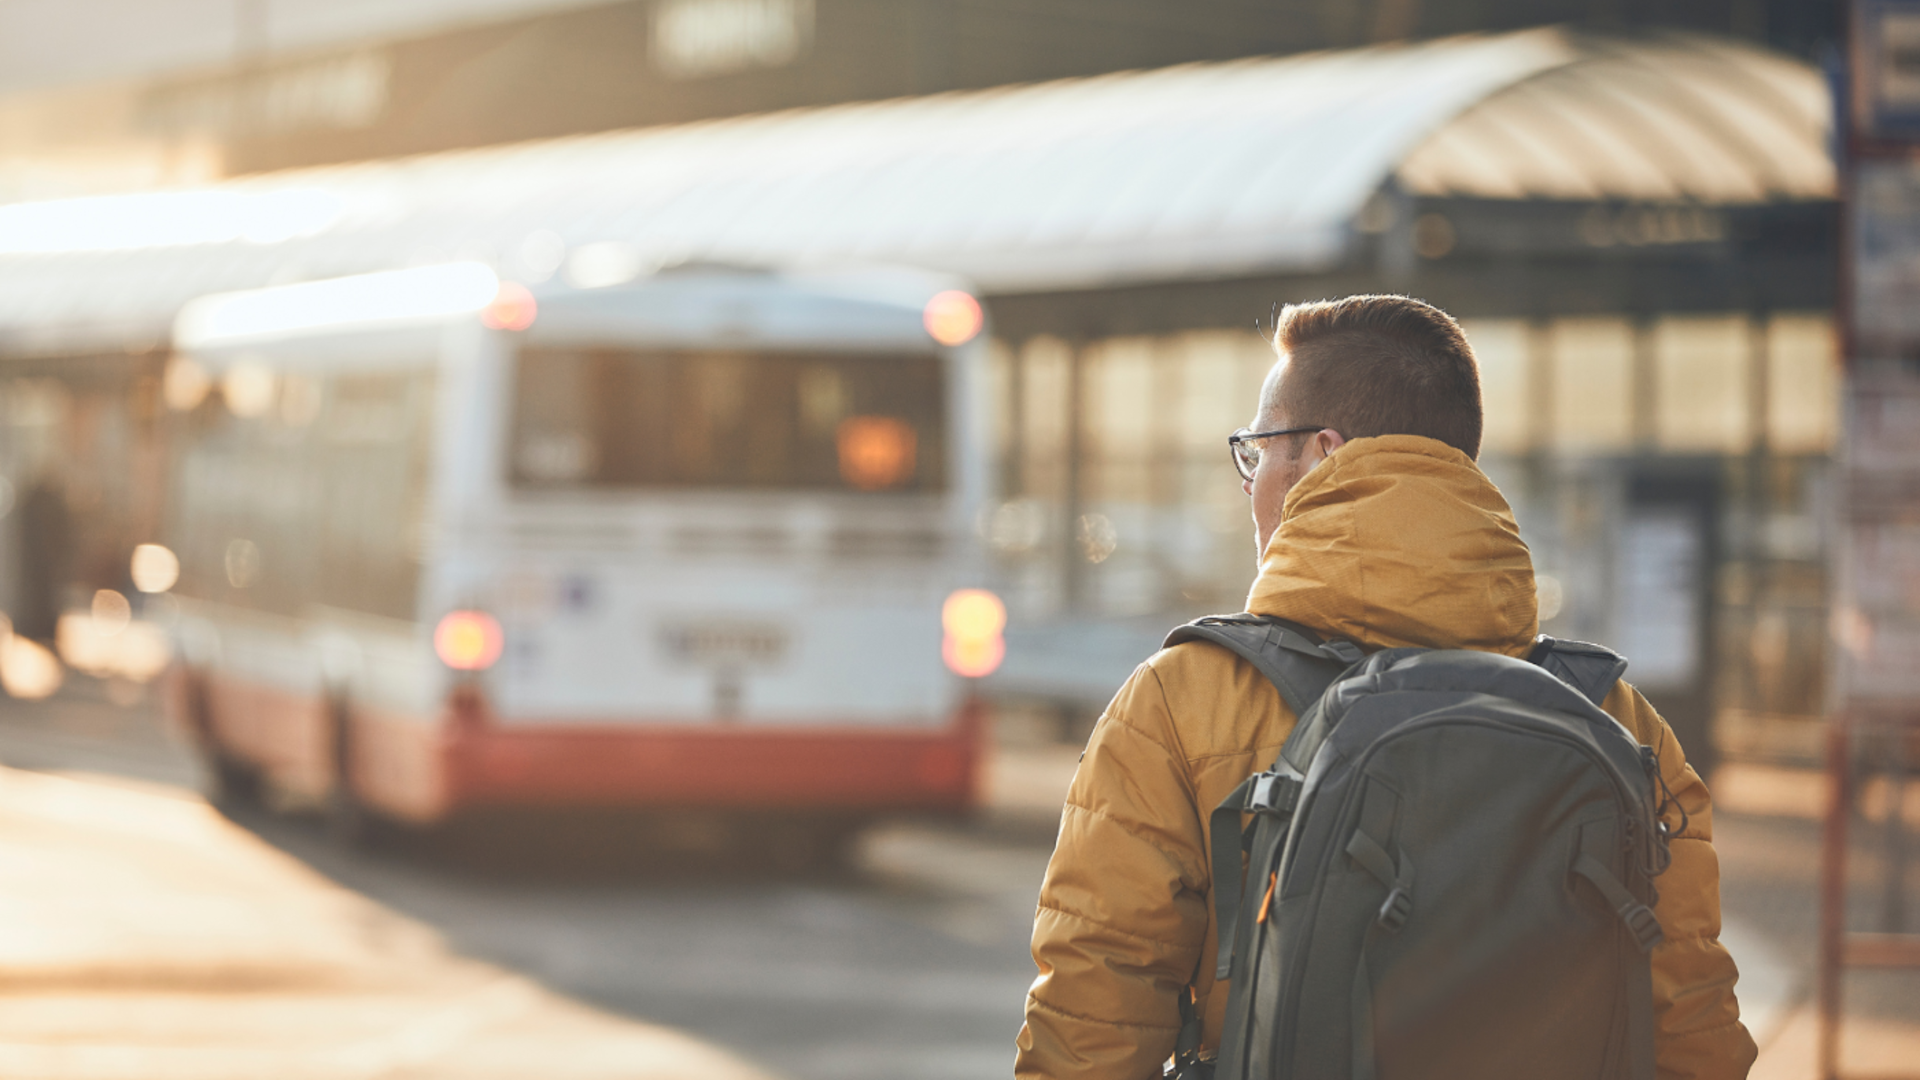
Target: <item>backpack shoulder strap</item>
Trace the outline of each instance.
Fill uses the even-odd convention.
[[[1247,932],[1241,925],[1244,904],[1241,854],[1252,833],[1241,830],[1242,812],[1276,813],[1289,818],[1300,791],[1300,769],[1287,767],[1288,751],[1302,741],[1301,733],[1319,713],[1312,709],[1331,684],[1365,653],[1348,641],[1327,642],[1309,628],[1275,617],[1246,614],[1205,617],[1172,630],[1162,647],[1205,640],[1225,648],[1249,662],[1273,683],[1297,721],[1272,770],[1246,778],[1211,812],[1209,824],[1215,917],[1218,930],[1217,979],[1229,979],[1235,949]]]
[[[1628,661],[1612,650],[1600,645],[1580,641],[1557,639],[1542,634],[1527,657],[1530,662],[1541,667],[1581,693],[1597,707],[1601,706],[1628,666]]]
[[[1355,644],[1343,641],[1324,641],[1317,633],[1296,623],[1276,617],[1244,614],[1207,616],[1174,629],[1163,642],[1163,648],[1191,641],[1208,641],[1221,646],[1248,661],[1272,682],[1296,717],[1302,717],[1342,671],[1365,656]]]

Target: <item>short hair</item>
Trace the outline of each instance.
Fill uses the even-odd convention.
[[[1420,300],[1398,295],[1359,295],[1285,306],[1277,317],[1272,345],[1287,359],[1286,374],[1278,381],[1286,396],[1288,424],[1323,424],[1349,439],[1394,434],[1423,436],[1441,441],[1477,460],[1483,429],[1483,408],[1477,361],[1459,324],[1443,311]],[[1281,403],[1272,399],[1262,404],[1270,410]]]

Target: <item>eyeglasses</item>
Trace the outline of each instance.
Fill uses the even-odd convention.
[[[1323,424],[1260,432],[1253,432],[1245,428],[1241,428],[1228,437],[1229,448],[1237,471],[1243,480],[1251,481],[1263,455],[1260,440],[1282,436],[1315,433],[1326,429]]]

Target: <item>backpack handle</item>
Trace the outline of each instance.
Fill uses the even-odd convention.
[[[1605,699],[1628,667],[1628,661],[1613,650],[1591,643],[1540,635],[1527,657],[1528,661],[1544,669],[1581,693],[1597,707],[1602,707]]]

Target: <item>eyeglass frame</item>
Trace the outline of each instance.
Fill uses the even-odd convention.
[[[1329,429],[1324,425],[1311,425],[1261,432],[1252,432],[1245,428],[1238,429],[1227,438],[1231,458],[1237,473],[1246,481],[1251,481],[1255,478],[1252,473],[1258,466],[1257,462],[1250,468],[1246,467],[1242,457],[1240,448],[1243,444],[1256,440],[1282,436],[1315,433]]]

